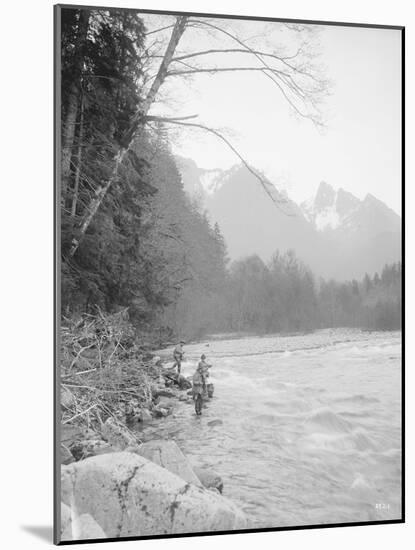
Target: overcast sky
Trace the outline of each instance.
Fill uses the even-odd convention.
[[[327,129],[321,134],[310,121],[294,117],[285,99],[272,83],[260,73],[237,72],[193,76],[191,81],[173,77],[164,89],[165,105],[156,104],[152,112],[180,115],[198,114],[200,121],[212,127],[222,129],[248,162],[266,174],[277,186],[285,188],[293,199],[300,202],[312,196],[323,179],[336,188],[342,187],[363,199],[368,192],[382,200],[400,214],[401,188],[401,98],[400,31],[342,27],[319,27],[314,41],[320,54],[318,58],[326,76],[332,81],[332,90],[323,107]],[[174,152],[193,159],[202,168],[227,168],[239,161],[221,141],[198,130],[176,133],[173,142]],[[279,45],[286,48],[287,52],[293,51],[294,44],[278,23],[215,21],[242,36],[249,36],[251,45],[267,50]],[[208,37],[204,31],[188,31],[188,36],[180,43],[181,51],[218,47],[218,39],[214,32]],[[205,66],[242,64],[237,54],[222,55],[203,59]],[[225,37],[220,47],[230,47]]]

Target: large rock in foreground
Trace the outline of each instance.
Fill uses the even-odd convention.
[[[162,534],[195,533],[199,532],[243,529],[247,527],[246,517],[235,504],[216,493],[192,485],[165,469],[136,454],[125,452],[120,452],[88,458],[86,460],[62,467],[62,481],[61,486],[62,500],[78,517],[88,513],[105,533],[107,537],[148,536]]]
[[[202,487],[203,485],[193,470],[191,464],[174,441],[168,440],[153,440],[142,444],[137,447],[136,453],[173,473],[189,483]]]

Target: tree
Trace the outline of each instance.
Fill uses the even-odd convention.
[[[162,120],[167,124],[179,125],[211,132],[227,144],[239,157],[254,175],[273,201],[280,207],[288,203],[286,199],[274,186],[262,178],[243,158],[227,139],[220,132],[199,123],[185,121],[193,116],[177,117],[168,119],[149,114],[149,110],[156,100],[160,89],[167,79],[190,76],[203,72],[212,74],[244,70],[260,74],[266,77],[284,97],[297,115],[310,120],[317,125],[322,125],[319,103],[327,88],[327,83],[312,64],[307,63],[306,38],[296,52],[290,55],[280,54],[276,51],[262,51],[249,46],[248,41],[240,39],[236,34],[217,24],[216,20],[200,19],[196,17],[179,16],[175,18],[168,18],[168,24],[147,32],[147,37],[159,33],[170,33],[161,54],[153,54],[149,45],[146,54],[149,61],[157,60],[158,66],[154,74],[145,74],[142,80],[144,100],[137,106],[134,114],[129,117],[128,131],[113,152],[108,174],[98,192],[90,201],[85,211],[85,215],[72,240],[70,256],[75,254],[93,219],[111,187],[119,176],[120,168],[133,147],[135,140],[145,125]],[[194,30],[220,34],[235,45],[233,47],[219,48],[183,53],[178,53],[177,48],[185,33],[189,34]],[[207,58],[219,53],[225,56],[230,53],[237,53],[254,61],[241,67],[200,66],[194,64],[195,58]],[[291,32],[307,33],[306,27],[298,26],[286,26]],[[153,64],[149,62],[147,67],[152,68]]]
[[[82,86],[82,76],[89,23],[90,11],[82,9],[80,10],[63,10],[61,23],[62,41],[62,88],[68,90],[67,97],[63,97],[61,117],[62,117],[62,160],[61,181],[62,185],[61,192],[63,200],[65,199],[70,169],[70,165],[75,135],[77,114],[79,109]]]

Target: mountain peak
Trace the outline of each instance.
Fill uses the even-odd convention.
[[[190,195],[200,191],[203,197],[203,206],[206,210],[212,223],[218,223],[227,246],[229,257],[233,260],[255,254],[267,262],[277,249],[281,252],[291,249],[319,275],[343,279],[363,276],[365,272],[372,273],[380,270],[385,263],[390,263],[400,258],[400,217],[384,204],[370,194],[362,201],[343,188],[334,188],[326,182],[320,182],[313,199],[301,203],[301,209],[283,193],[279,195],[284,198],[291,214],[287,216],[285,212],[275,206],[252,173],[242,165],[236,165],[227,170],[209,170],[198,168],[190,159],[179,163],[185,189]]]
[[[336,193],[332,186],[325,181],[321,181],[314,201],[314,204],[317,209],[323,209],[332,205],[334,201]]]
[[[382,202],[373,195],[371,193],[367,193],[363,201],[364,202],[368,204],[383,204]]]
[[[337,191],[336,202],[336,209],[338,213],[342,218],[348,215],[359,206],[360,200],[351,193],[341,188]]]

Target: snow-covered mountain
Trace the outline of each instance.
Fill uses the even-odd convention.
[[[193,197],[198,197],[208,212],[212,222],[218,222],[226,242],[230,259],[236,259],[257,253],[265,262],[278,250],[283,252],[291,248],[295,250],[297,256],[310,266],[316,275],[340,279],[361,278],[365,272],[372,274],[381,270],[384,265],[401,259],[401,221],[399,216],[382,202],[368,194],[362,201],[344,189],[336,190],[326,182],[321,182],[315,197],[299,205],[287,197],[283,208],[279,208],[272,202],[255,177],[243,165],[237,165],[228,170],[206,170],[198,168],[193,160],[178,158],[177,164],[182,175],[185,190]]]
[[[358,206],[360,202],[355,196],[341,188],[336,192],[330,185],[325,182],[321,182],[317,192],[316,196],[300,204],[300,206],[306,218],[314,225],[317,230],[322,231],[326,229],[336,229],[346,221],[349,215],[353,213]]]
[[[351,193],[341,188],[337,190],[325,182],[321,182],[315,197],[302,203],[300,207],[305,217],[318,231],[330,234],[335,238],[348,238],[356,234],[360,239],[371,237],[386,232],[401,232],[401,221],[398,215],[381,201],[369,194],[361,201]]]
[[[217,191],[231,178],[234,172],[238,170],[239,166],[238,164],[227,170],[217,169],[205,169],[198,167],[196,163],[192,159],[176,156],[176,163],[182,175],[182,178],[185,191],[192,196],[198,196],[202,195],[204,197],[213,195]]]

